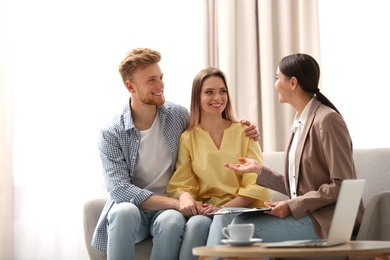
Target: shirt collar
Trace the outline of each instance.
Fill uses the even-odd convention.
[[[299,113],[296,113],[292,126],[292,129],[294,133],[295,133],[298,127],[302,129],[304,125],[308,115],[308,113],[315,97],[313,97],[306,105],[304,109],[299,118],[297,118],[297,114]]]
[[[133,128],[135,128],[134,122],[131,115],[131,109],[130,105],[131,101],[131,98],[130,98],[128,103],[124,106],[123,112],[125,128],[127,130]],[[165,103],[160,106],[157,106],[157,115],[161,116],[162,115],[166,115],[171,108],[169,102],[163,102]]]

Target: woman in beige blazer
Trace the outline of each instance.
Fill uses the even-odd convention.
[[[353,157],[352,141],[346,123],[337,109],[318,89],[320,70],[319,66],[315,59],[308,55],[299,53],[284,57],[280,62],[276,74],[275,87],[279,94],[279,102],[289,104],[297,110],[285,155],[285,171],[284,175],[277,173],[253,160],[245,158],[239,159],[242,164],[225,164],[225,166],[240,172],[258,172],[257,184],[280,192],[289,196],[289,200],[265,203],[273,209],[266,214],[241,214],[233,222],[250,222],[256,225],[255,236],[263,238],[265,242],[288,240],[327,238],[334,209],[341,183],[345,179],[356,179],[356,175]],[[359,227],[364,210],[362,202],[355,224],[355,229]]]

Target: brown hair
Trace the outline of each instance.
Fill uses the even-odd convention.
[[[290,78],[294,77],[297,78],[299,84],[304,91],[309,92],[315,94],[317,99],[322,103],[327,106],[333,109],[340,114],[338,110],[320,91],[318,87],[320,75],[320,68],[317,62],[314,58],[307,54],[297,53],[284,57],[279,63],[279,69],[286,77]]]
[[[222,113],[222,118],[235,122],[238,122],[234,109],[232,105],[227,85],[226,78],[224,74],[219,68],[209,67],[200,71],[195,77],[193,81],[191,98],[190,117],[189,122],[188,129],[194,129],[200,123],[201,119],[201,107],[200,102],[201,94],[203,83],[206,79],[213,76],[218,77],[222,79],[226,88],[227,94],[227,98],[228,96],[226,107]]]
[[[160,62],[161,58],[160,52],[147,48],[136,48],[126,53],[125,57],[121,60],[119,67],[119,72],[122,78],[123,83],[126,84],[126,81],[131,79],[133,75],[137,68],[146,66],[147,65]]]

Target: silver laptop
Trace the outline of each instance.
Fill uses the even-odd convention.
[[[327,239],[311,240],[292,240],[277,242],[265,243],[261,246],[265,247],[327,247],[342,244],[349,242],[353,231],[355,221],[362,196],[365,180],[361,179],[351,179],[342,181],[342,182],[330,228],[329,234]]]

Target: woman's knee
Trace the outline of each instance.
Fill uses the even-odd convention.
[[[219,216],[214,216],[214,218],[211,225],[212,225],[213,228],[221,229],[226,226],[230,224],[231,224],[232,218],[233,218],[231,214],[231,216],[225,215],[217,215]]]
[[[186,230],[197,231],[203,231],[207,230],[208,231],[210,224],[211,226],[212,220],[212,219],[206,216],[200,215],[195,215],[188,219],[187,223],[186,224]]]

